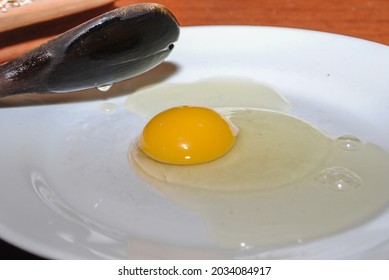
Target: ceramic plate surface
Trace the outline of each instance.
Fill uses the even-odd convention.
[[[81,259],[206,258],[320,259],[389,258],[389,210],[364,224],[338,234],[310,242],[265,250],[222,249],[210,238],[200,216],[179,206],[148,186],[130,168],[127,157],[130,142],[138,135],[145,121],[140,117],[129,112],[124,105],[128,95],[144,86],[168,83],[189,83],[214,77],[227,77],[250,78],[273,87],[292,104],[292,113],[312,123],[331,135],[339,135],[346,131],[376,144],[389,151],[388,123],[389,119],[389,47],[354,38],[318,32],[280,28],[260,27],[221,26],[182,28],[181,37],[166,62],[141,77],[115,85],[107,94],[94,90],[58,96],[44,96],[24,95],[0,100],[0,237],[25,249],[48,258],[63,259]]]

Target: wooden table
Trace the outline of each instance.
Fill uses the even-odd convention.
[[[389,0],[328,0],[324,1],[320,0],[186,0],[154,0],[169,8],[176,16],[182,26],[203,25],[254,25],[290,27],[324,31],[357,37],[389,45]],[[6,32],[0,33],[0,63],[17,56],[76,25],[99,14],[114,8],[131,4],[145,2],[141,0],[118,0],[113,4],[70,16]]]
[[[357,37],[389,45],[389,0],[286,0],[154,0],[169,8],[176,16],[181,26],[202,25],[249,25],[276,26],[300,28],[330,32]],[[59,19],[9,31],[0,34],[0,63],[8,60],[32,48],[50,38],[80,23],[112,8],[146,1],[138,0],[120,0],[112,4],[85,12]],[[0,241],[0,258],[40,258],[26,253]]]

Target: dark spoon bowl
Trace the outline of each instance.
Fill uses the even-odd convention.
[[[171,12],[162,5],[149,3],[132,5],[114,10],[97,17],[74,28],[19,57],[0,66],[0,97],[23,93],[60,93],[80,90],[112,84],[141,74],[160,64],[169,54],[173,48],[173,43],[179,39],[179,24]]]

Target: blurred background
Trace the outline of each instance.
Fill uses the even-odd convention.
[[[277,26],[299,28],[323,31],[357,37],[389,45],[389,0],[381,0],[287,0],[198,0],[194,1],[176,0],[155,0],[168,7],[176,16],[182,26],[205,25],[248,25]],[[31,3],[16,7],[11,7],[5,12],[0,12],[0,63],[4,62],[19,55],[53,37],[93,17],[117,7],[144,2],[140,0],[82,0],[23,0]],[[13,0],[7,2],[19,2]],[[20,26],[27,23],[27,26]]]

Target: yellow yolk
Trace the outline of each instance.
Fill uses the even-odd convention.
[[[235,141],[237,131],[230,122],[218,113],[213,110],[202,107],[183,106],[169,109],[160,113],[151,119],[145,127],[141,135],[139,142],[139,146],[143,152],[153,159],[164,163],[182,165],[198,164],[208,162],[218,158],[225,154],[233,145]]]

